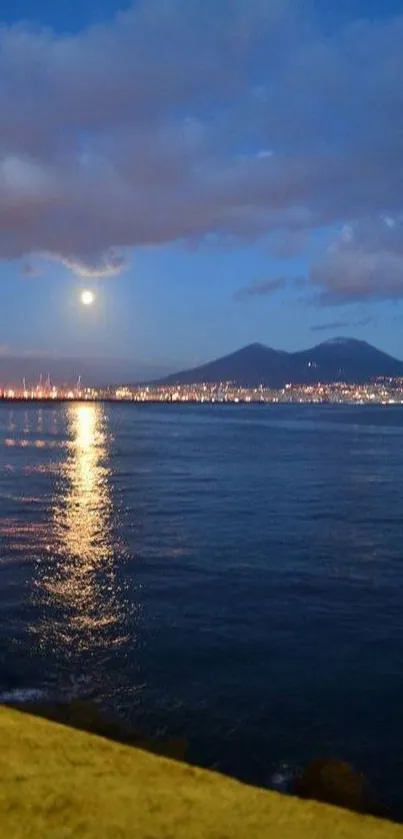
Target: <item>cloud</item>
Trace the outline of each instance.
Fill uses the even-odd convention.
[[[318,324],[313,324],[310,328],[312,332],[331,331],[347,328],[361,328],[366,326],[373,322],[373,318],[370,316],[366,316],[355,320],[339,320]]]
[[[61,260],[65,266],[78,276],[84,278],[91,278],[112,277],[118,275],[128,266],[129,262],[124,255],[118,254],[112,249],[97,257],[97,255],[85,257],[72,258],[62,257]]]
[[[270,279],[244,287],[237,291],[234,296],[234,300],[243,301],[256,296],[269,295],[286,286],[286,277],[279,277],[277,278]]]
[[[347,223],[375,226],[380,217],[394,221],[403,212],[401,184],[403,175],[401,80],[403,76],[403,17],[359,20],[325,34],[294,0],[234,0],[217,4],[209,0],[140,0],[112,21],[69,36],[20,24],[0,29],[0,258],[11,259],[46,253],[83,275],[117,273],[126,263],[109,257],[128,248],[177,242],[214,242],[226,246],[264,240],[271,252],[287,258],[305,247],[313,230],[341,227]],[[311,281],[324,301],[403,296],[399,276],[403,254],[380,247],[376,251],[363,244],[322,255],[312,267]],[[395,227],[383,224],[397,240]]]
[[[312,268],[312,280],[320,289],[320,302],[327,304],[334,304],[354,302],[362,300],[370,300],[374,301],[400,299],[403,295],[403,257],[382,252],[375,254],[366,253],[360,250],[351,251],[326,258]]]
[[[396,300],[403,297],[403,222],[401,218],[381,217],[375,220],[366,220],[345,226],[329,246],[325,255],[312,266],[310,277],[318,292],[320,302],[327,304],[341,304],[366,300]]]
[[[27,262],[22,265],[21,270],[21,276],[28,279],[32,279],[37,278],[41,276],[41,272],[39,268],[31,262]]]
[[[326,323],[320,324],[315,324],[310,327],[311,331],[315,332],[336,330],[337,329],[342,329],[350,326],[350,321],[345,321],[339,320],[341,321],[334,321]]]
[[[270,295],[281,289],[291,286],[298,288],[305,286],[306,281],[304,277],[300,276],[291,277],[281,276],[280,277],[272,278],[262,281],[240,288],[234,295],[234,300],[239,301],[244,301],[257,296],[263,296]]]

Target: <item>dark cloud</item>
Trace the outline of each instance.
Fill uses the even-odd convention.
[[[373,322],[373,318],[369,316],[368,316],[354,320],[337,320],[325,323],[317,324],[312,325],[310,328],[312,332],[331,331],[347,328],[361,328],[366,326]]]
[[[271,278],[240,288],[234,295],[234,300],[239,301],[244,301],[254,297],[270,295],[281,289],[283,289],[289,286],[293,286],[296,288],[300,288],[304,286],[306,281],[304,277],[295,277],[279,276],[281,277]]]
[[[327,35],[300,13],[297,0],[231,0],[217,4],[209,0],[142,0],[107,25],[99,25],[72,36],[19,26],[0,28],[0,257],[11,259],[37,252],[60,260],[80,273],[117,273],[125,264],[127,248],[152,244],[211,241],[224,245],[264,239],[273,254],[287,258],[304,249],[312,230],[341,227],[348,221],[355,225],[355,243],[326,252],[312,267],[311,278],[322,300],[332,302],[402,296],[403,239],[399,230],[374,237],[363,233],[377,226],[380,218],[397,219],[402,212],[403,149],[402,140],[403,16],[374,22],[361,20]]]
[[[41,276],[41,272],[37,266],[32,263],[28,262],[22,265],[21,270],[21,276],[27,279],[32,279],[37,278]]]
[[[269,295],[286,286],[286,277],[278,277],[247,286],[240,289],[234,294],[234,300],[239,301],[243,301],[256,296]]]
[[[342,329],[350,326],[350,322],[341,320],[339,321],[332,321],[327,323],[319,324],[315,324],[310,327],[311,331],[314,332],[329,331],[333,330]]]

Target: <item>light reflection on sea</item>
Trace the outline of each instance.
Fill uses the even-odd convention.
[[[30,628],[42,646],[63,646],[69,656],[87,649],[92,651],[105,644],[104,631],[108,632],[108,644],[112,647],[124,642],[125,637],[120,630],[124,600],[117,581],[114,560],[118,546],[113,534],[112,524],[114,511],[109,483],[110,469],[108,462],[109,435],[106,429],[103,407],[99,404],[84,404],[74,403],[68,406],[67,417],[69,443],[59,469],[58,486],[48,525],[50,533],[51,551],[48,562],[38,564],[33,596],[45,616]]]

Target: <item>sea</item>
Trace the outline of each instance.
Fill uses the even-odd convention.
[[[362,771],[397,820],[403,818],[403,409],[397,406],[295,405],[140,405],[71,402],[67,404],[0,404],[0,703],[89,699],[151,737],[187,737],[190,761],[256,784],[287,791],[295,775],[311,758],[329,756],[344,759]]]

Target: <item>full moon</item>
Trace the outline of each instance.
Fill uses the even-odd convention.
[[[84,290],[81,294],[81,301],[83,305],[88,306],[92,304],[93,304],[95,297],[93,292],[89,290]]]

